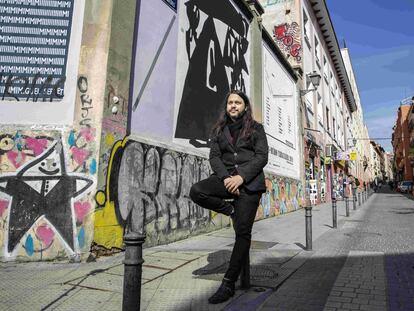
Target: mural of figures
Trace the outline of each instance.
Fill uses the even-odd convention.
[[[181,22],[186,31],[185,35],[181,36],[181,40],[185,40],[186,54],[188,61],[188,66],[182,91],[179,101],[179,108],[175,131],[175,138],[185,139],[196,148],[207,147],[206,142],[209,136],[209,132],[218,116],[219,111],[222,106],[225,95],[231,89],[249,90],[248,50],[249,46],[248,36],[249,26],[247,19],[238,11],[231,1],[215,0],[206,1],[198,0],[189,0],[183,3],[186,11],[182,10],[185,20]]]
[[[282,214],[296,210],[304,206],[304,191],[301,182],[296,180],[283,177],[268,176],[266,179],[266,192],[262,196],[258,212],[256,216],[256,220]]]
[[[78,247],[79,238],[84,232],[73,232],[77,222],[82,222],[85,215],[81,210],[88,210],[89,203],[77,202],[73,204],[74,200],[86,194],[86,190],[93,184],[93,180],[83,175],[79,175],[67,172],[64,151],[60,140],[51,145],[48,149],[33,160],[23,164],[15,174],[0,176],[0,191],[9,196],[7,239],[5,241],[5,253],[13,256],[18,250],[18,245],[21,240],[34,224],[42,220],[43,224],[38,225],[36,233],[48,246],[55,235],[59,236],[67,248],[68,253],[74,253]],[[29,233],[24,244],[29,251],[33,251],[33,238]]]

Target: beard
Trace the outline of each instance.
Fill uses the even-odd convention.
[[[244,116],[245,112],[245,110],[242,111],[237,113],[237,115],[233,115],[233,116],[229,114],[230,113],[226,111],[226,114],[228,118],[235,120],[239,120]]]

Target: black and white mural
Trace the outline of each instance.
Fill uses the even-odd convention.
[[[179,33],[176,100],[176,117],[174,138],[176,143],[191,145],[197,148],[207,147],[207,142],[211,128],[216,120],[224,102],[224,98],[227,92],[232,89],[238,89],[249,93],[249,42],[250,36],[248,20],[232,1],[226,0],[189,0],[183,2],[180,8]]]

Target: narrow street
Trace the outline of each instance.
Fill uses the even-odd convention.
[[[414,310],[414,232],[412,224],[414,220],[414,202],[413,197],[393,192],[384,187],[354,211],[350,202],[350,218],[345,217],[345,202],[338,201],[338,229],[332,229],[332,211],[330,203],[313,207],[313,251],[305,251],[304,210],[256,222],[253,231],[251,257],[251,287],[248,291],[238,289],[230,302],[209,306],[207,299],[220,283],[227,266],[234,236],[233,228],[229,227],[221,230],[189,238],[180,242],[144,249],[141,310],[228,310],[282,310]],[[122,303],[123,257],[122,253],[116,256],[101,258],[97,262],[76,264],[58,263],[0,263],[0,304],[4,310],[106,310],[120,310]]]
[[[359,210],[350,220],[345,220],[338,230],[329,230],[314,243],[314,248],[318,250],[313,257],[309,260],[284,284],[277,290],[275,295],[268,299],[260,310],[398,310],[414,310],[414,232],[413,228],[414,218],[414,198],[391,191],[387,187],[383,187],[380,191],[372,196],[366,208]]]

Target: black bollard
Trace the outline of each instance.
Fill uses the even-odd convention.
[[[243,289],[249,289],[250,287],[250,262],[249,255],[248,255],[244,264],[242,267],[240,277],[240,288]]]
[[[353,210],[356,210],[356,188],[353,188]]]
[[[361,206],[361,194],[359,191],[358,196],[358,206]]]
[[[336,199],[333,195],[332,200],[332,212],[333,224],[333,228],[337,228],[337,204]]]
[[[310,201],[305,208],[305,215],[306,235],[306,250],[310,251],[311,249],[312,251],[312,207],[310,203]]]
[[[349,198],[347,194],[345,197],[346,216],[347,217],[351,216],[350,215],[349,206]]]
[[[142,265],[144,261],[142,257],[142,245],[145,240],[145,235],[133,232],[130,232],[124,235],[125,249],[124,272],[123,301],[122,304],[122,311],[133,311],[140,310],[141,287]]]

